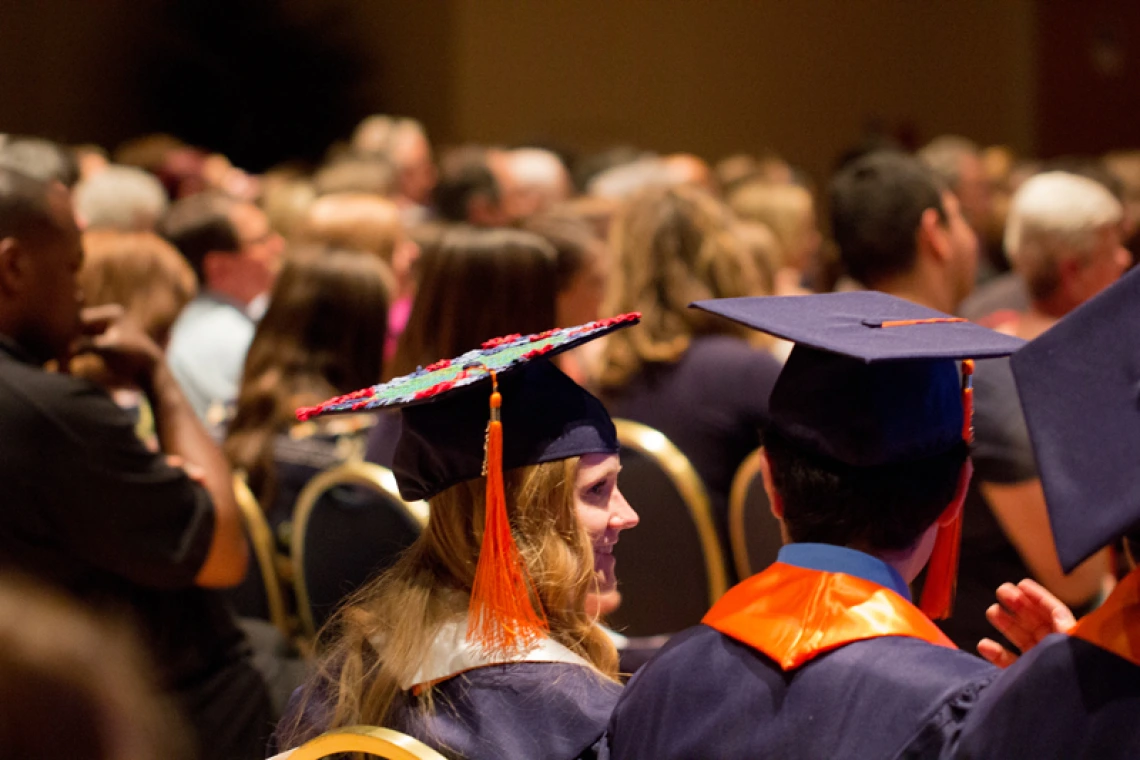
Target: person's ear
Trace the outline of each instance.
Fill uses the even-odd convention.
[[[948,226],[936,208],[928,208],[922,213],[917,233],[917,247],[918,251],[929,250],[940,263],[944,263],[952,257],[952,249]]]
[[[1056,263],[1056,270],[1058,290],[1065,295],[1070,303],[1077,304],[1081,303],[1085,300],[1081,286],[1081,277],[1084,265],[1079,256],[1070,255],[1059,258]]]
[[[939,527],[948,526],[961,514],[968,491],[973,472],[972,460],[967,457],[961,468],[955,494],[951,501],[939,516],[937,523]]]
[[[7,294],[14,294],[23,289],[23,284],[28,275],[30,262],[27,250],[16,237],[0,238],[0,292]]]
[[[759,461],[759,466],[764,488],[769,500],[770,509],[772,514],[777,520],[782,521],[784,516],[784,506],[782,498],[775,488],[772,476],[772,468],[766,449],[761,449]]]

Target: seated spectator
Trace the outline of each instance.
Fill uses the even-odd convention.
[[[980,241],[978,276],[980,283],[1008,269],[1008,265],[999,245],[991,251],[987,234],[992,228],[993,204],[990,182],[986,172],[981,151],[974,142],[956,135],[944,135],[934,139],[917,153],[917,157],[932,170],[948,190],[958,199],[962,215]]]
[[[506,226],[521,218],[525,200],[520,195],[511,170],[508,152],[474,146],[466,146],[447,153],[442,160],[439,179],[434,189],[434,204],[441,218],[450,222],[466,223],[479,227],[495,227]]]
[[[733,219],[726,207],[704,191],[685,186],[648,190],[637,196],[616,223],[611,243],[617,258],[604,311],[610,313],[641,311],[644,323],[637,330],[618,333],[606,340],[599,382],[603,400],[613,416],[638,421],[662,432],[689,458],[708,489],[719,539],[728,546],[728,496],[733,476],[743,459],[760,445],[759,428],[766,418],[768,396],[781,366],[772,355],[749,346],[747,330],[687,307],[693,300],[762,295],[760,275],[748,250],[732,229]]]
[[[404,432],[396,452],[395,476],[403,498],[429,500],[431,517],[421,536],[394,566],[363,588],[324,631],[318,673],[294,699],[292,712],[279,727],[280,745],[288,748],[330,728],[361,724],[390,726],[455,757],[482,760],[509,758],[593,759],[617,694],[617,652],[586,606],[588,595],[615,587],[614,545],[639,519],[617,488],[619,446],[613,424],[599,401],[559,371],[545,356],[505,361],[508,351],[463,356],[441,370],[450,379],[430,404],[402,405],[422,378],[400,378],[374,391],[372,407],[399,406]],[[611,324],[569,339],[567,331],[544,345],[524,336],[518,345],[563,349],[615,328]]]
[[[105,229],[85,232],[82,241],[85,253],[84,262],[78,278],[87,306],[119,305],[132,320],[163,350],[167,345],[172,327],[179,313],[197,292],[197,281],[189,265],[174,248],[153,233],[143,232],[121,232]],[[69,370],[73,375],[94,381],[108,388],[120,406],[138,415],[136,429],[145,443],[157,445],[153,423],[153,415],[142,389],[129,385],[125,379],[112,376],[105,364],[97,356],[87,355],[71,360]]]
[[[328,164],[317,171],[313,178],[313,186],[318,196],[337,193],[359,193],[387,197],[393,194],[397,186],[397,178],[393,168],[385,157],[345,157]]]
[[[153,231],[167,209],[168,201],[164,188],[155,176],[134,167],[113,165],[82,181],[75,188],[73,200],[76,215],[84,229],[111,229],[126,232]]]
[[[174,698],[191,723],[201,758],[259,758],[272,716],[265,683],[253,666],[248,644],[214,589],[236,585],[245,574],[248,556],[240,514],[233,498],[231,473],[223,455],[194,414],[156,343],[114,306],[81,313],[77,275],[84,257],[66,189],[61,184],[44,184],[13,171],[0,168],[0,441],[5,442],[0,467],[8,508],[0,511],[0,570],[16,570],[57,586],[96,608],[127,611],[137,623],[159,669],[160,687]],[[134,421],[99,386],[70,376],[45,372],[41,365],[53,358],[65,366],[73,349],[100,355],[111,373],[144,390],[154,414],[161,454],[148,451],[134,433]],[[196,472],[194,480],[166,457],[175,457]]]
[[[439,243],[427,249],[421,259],[418,291],[390,373],[393,378],[408,374],[442,356],[457,355],[480,346],[485,340],[518,331],[533,333],[555,328],[557,254],[551,245],[535,234],[512,230],[483,230],[459,226],[445,231]],[[383,414],[369,437],[367,459],[390,468],[399,432],[399,417]]]
[[[313,475],[345,460],[363,458],[365,437],[375,415],[338,416],[302,423],[296,421],[294,409],[380,381],[388,300],[381,261],[360,251],[301,249],[291,255],[275,285],[267,312],[257,327],[245,364],[234,417],[228,426],[224,448],[234,468],[242,470],[274,529],[290,519],[297,495]]]
[[[245,356],[255,328],[255,317],[264,312],[264,303],[278,268],[283,248],[282,238],[270,229],[265,213],[254,205],[214,194],[198,194],[176,202],[160,225],[160,233],[182,253],[197,274],[201,290],[196,298],[187,306],[173,327],[168,354],[170,366],[200,419],[215,427],[226,418],[226,407],[235,400]]]
[[[802,295],[809,292],[804,284],[806,275],[812,268],[819,253],[821,237],[817,229],[813,198],[808,190],[796,184],[775,184],[763,181],[752,181],[739,187],[729,196],[728,203],[736,215],[742,219],[765,224],[775,236],[779,246],[780,254],[773,293],[777,295]]]
[[[609,247],[594,234],[591,224],[569,213],[550,212],[532,217],[523,223],[523,229],[540,235],[554,247],[557,255],[555,325],[583,324],[600,318],[611,264]],[[585,384],[597,366],[601,344],[595,342],[560,356],[559,367],[578,382]]]
[[[880,291],[944,312],[953,313],[973,289],[978,256],[977,238],[964,217],[956,197],[919,160],[898,152],[880,150],[864,155],[846,165],[831,182],[832,233],[847,275],[856,281],[857,286]]]
[[[43,182],[59,182],[69,189],[73,188],[79,179],[79,168],[74,155],[65,147],[49,140],[37,137],[10,135],[0,148],[0,166],[11,169]]]
[[[93,615],[62,595],[28,581],[8,577],[0,581],[0,759],[9,760],[191,760],[189,736],[175,708],[153,682],[153,667],[140,647],[133,630]]]
[[[1064,602],[1082,613],[1098,602],[1110,571],[1108,550],[1100,552],[1068,573],[1063,573],[1056,553],[1039,476],[1009,361],[999,360],[979,365],[974,381],[978,396],[975,415],[974,478],[966,501],[958,604],[952,617],[942,627],[959,646],[972,648],[989,632],[984,615],[998,586],[1031,576]],[[1013,197],[1007,224],[1006,246],[1015,270],[1027,285],[1032,298],[1029,311],[1007,323],[1003,330],[1027,340],[1037,337],[1064,316],[1117,280],[1127,267],[1130,257],[1121,244],[1122,205],[1101,185],[1090,179],[1062,172],[1046,172],[1027,180]]]
[[[376,255],[385,265],[390,297],[388,332],[385,359],[390,360],[394,355],[396,344],[406,325],[415,291],[414,268],[421,249],[405,230],[400,211],[394,202],[377,196],[344,193],[323,196],[310,207],[299,235],[300,240],[338,248],[363,251]]]
[[[547,150],[535,148],[519,148],[508,152],[509,168],[520,194],[523,198],[523,208],[519,214],[524,217],[543,211],[558,203],[568,200],[572,193],[572,184],[568,171],[557,154]]]

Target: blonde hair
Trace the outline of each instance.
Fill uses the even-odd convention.
[[[481,544],[486,480],[480,478],[460,483],[430,499],[430,520],[421,536],[393,567],[356,593],[330,621],[317,639],[323,653],[318,670],[318,685],[308,691],[305,698],[329,699],[333,704],[331,724],[313,729],[320,730],[355,724],[383,725],[389,721],[403,684],[411,680],[443,625],[466,612]],[[541,605],[549,623],[550,638],[573,651],[595,667],[601,678],[615,679],[617,671],[617,653],[609,638],[586,611],[586,596],[594,585],[592,543],[577,518],[573,502],[578,457],[508,470],[504,479],[512,531],[535,590],[534,604]],[[435,710],[432,687],[415,695],[417,709],[426,713]],[[291,745],[308,739],[299,725],[286,728]]]
[[[637,311],[642,313],[641,326],[636,330],[621,331],[607,338],[600,381],[605,388],[620,388],[647,362],[676,362],[688,349],[693,336],[705,334],[728,334],[748,337],[747,329],[688,307],[693,300],[760,295],[764,293],[761,275],[744,241],[733,229],[733,217],[726,207],[707,192],[692,186],[647,189],[634,198],[616,222],[610,239],[618,262],[611,276],[605,314],[616,314]]]
[[[801,186],[792,184],[775,184],[764,181],[752,181],[738,188],[729,196],[728,203],[733,212],[743,220],[762,223],[770,229],[775,236],[780,248],[779,266],[801,269],[810,262],[793,260],[804,246],[803,236],[812,222],[813,200],[810,192]]]

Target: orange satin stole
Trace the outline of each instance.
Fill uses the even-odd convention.
[[[1120,581],[1110,595],[1101,606],[1081,619],[1070,632],[1071,636],[1078,637],[1102,648],[1140,667],[1140,568],[1136,568]]]
[[[795,669],[821,654],[857,641],[888,636],[909,636],[946,648],[957,648],[922,611],[895,592],[877,584],[851,575],[813,570],[776,562],[767,570],[735,586],[706,614],[702,622],[724,634],[764,653],[786,671]]]

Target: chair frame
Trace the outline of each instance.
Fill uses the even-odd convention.
[[[762,451],[762,447],[753,451],[742,461],[735,474],[730,488],[728,522],[730,542],[734,565],[738,577],[743,580],[753,575],[751,558],[749,554],[745,529],[745,511],[748,493],[760,472]]]
[[[391,760],[445,760],[443,755],[414,738],[390,729],[370,726],[352,726],[323,734],[307,742],[286,756],[290,760],[318,760],[342,753],[364,753]]]
[[[240,512],[244,527],[252,545],[255,559],[259,569],[265,591],[270,622],[287,638],[292,636],[280,577],[277,571],[275,546],[272,533],[262,507],[246,482],[245,473],[239,471],[233,475],[233,488],[235,499]]]
[[[625,419],[613,419],[618,439],[622,447],[628,447],[649,458],[661,467],[684,501],[697,532],[705,562],[708,584],[709,605],[714,604],[728,589],[722,548],[713,522],[710,501],[705,486],[688,458],[661,432],[646,425]]]
[[[316,632],[304,570],[304,548],[309,519],[317,503],[326,491],[338,485],[358,485],[373,489],[392,499],[405,510],[406,515],[423,528],[427,524],[429,509],[426,501],[405,502],[400,496],[393,472],[372,462],[352,461],[336,465],[314,476],[301,491],[295,503],[292,522],[293,532],[291,561],[298,614],[301,623],[303,635],[310,639],[315,637]]]

